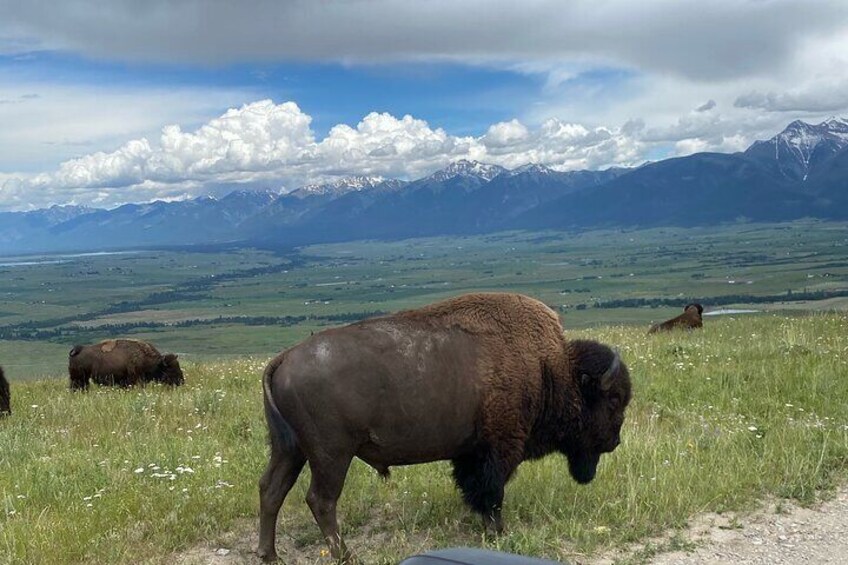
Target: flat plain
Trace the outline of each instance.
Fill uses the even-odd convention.
[[[372,315],[421,305],[473,290],[526,292],[560,311],[566,329],[619,324],[644,324],[674,316],[689,299],[701,300],[708,310],[739,309],[792,313],[848,309],[848,224],[809,221],[769,225],[740,224],[714,228],[591,231],[582,234],[516,232],[460,238],[433,238],[386,242],[369,241],[276,250],[234,248],[136,251],[101,254],[0,258],[0,360],[14,379],[58,375],[65,370],[64,348],[121,334],[151,340],[162,347],[199,360],[244,355],[271,355],[316,330]]]

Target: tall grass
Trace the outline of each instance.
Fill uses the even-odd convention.
[[[395,563],[407,554],[430,547],[469,544],[565,560],[682,525],[695,513],[747,508],[764,495],[791,497],[807,504],[845,478],[848,467],[848,317],[832,314],[797,318],[765,317],[710,320],[703,331],[646,336],[643,328],[608,327],[568,335],[593,338],[619,346],[636,383],[619,450],[602,458],[597,479],[586,487],[570,480],[564,460],[556,456],[523,465],[507,490],[504,514],[509,533],[497,539],[483,539],[477,518],[464,508],[451,482],[449,465],[440,463],[395,469],[388,483],[362,463],[353,465],[340,505],[340,521],[355,550],[368,563]],[[167,562],[171,554],[201,541],[217,542],[232,528],[255,528],[258,504],[257,482],[266,461],[265,429],[261,407],[260,375],[266,359],[186,365],[188,385],[174,391],[154,386],[137,390],[93,389],[89,394],[70,394],[63,381],[13,382],[13,416],[0,422],[0,563]],[[290,552],[286,562],[313,562],[323,547],[318,530],[304,502],[306,471],[282,510],[279,541]]]

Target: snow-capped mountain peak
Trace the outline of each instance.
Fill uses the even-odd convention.
[[[438,181],[442,181],[459,176],[476,177],[484,180],[489,181],[500,174],[506,172],[506,169],[497,165],[493,165],[462,159],[452,163],[445,168],[430,175],[429,179]]]
[[[315,195],[331,195],[338,196],[350,192],[366,190],[373,188],[387,181],[386,179],[380,176],[353,176],[343,178],[327,183],[320,183],[305,185],[291,192],[290,195],[302,198]]]
[[[554,170],[540,163],[527,163],[509,171],[508,175],[513,176],[520,174],[530,174],[545,175],[555,173]]]
[[[830,129],[848,129],[848,119],[832,116],[825,121],[821,124],[826,126]]]
[[[835,153],[848,146],[848,120],[842,118],[832,117],[816,125],[797,120],[792,122],[781,132],[767,141],[757,141],[745,151],[747,155],[777,163],[779,169],[785,177],[796,180],[806,180],[808,173],[817,161]]]

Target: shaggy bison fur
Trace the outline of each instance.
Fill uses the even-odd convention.
[[[665,331],[670,331],[676,329],[691,329],[703,327],[702,317],[703,311],[703,305],[696,303],[690,303],[685,306],[682,314],[674,318],[652,326],[649,330],[649,334]]]
[[[483,516],[485,527],[502,530],[501,509],[505,486],[521,462],[556,452],[566,455],[571,476],[581,484],[593,480],[601,454],[613,451],[619,443],[625,409],[632,395],[628,369],[611,348],[593,341],[566,341],[556,313],[535,299],[516,294],[479,293],[466,295],[421,308],[323,331],[280,354],[268,364],[263,377],[265,411],[270,433],[270,459],[260,483],[260,515],[259,553],[265,560],[276,560],[275,531],[279,508],[308,461],[312,477],[306,500],[336,560],[344,561],[351,557],[338,531],[336,507],[352,457],[358,457],[386,477],[390,466],[452,460],[454,479],[467,504]]]
[[[11,412],[10,389],[2,368],[0,366],[0,417],[12,414]]]
[[[176,354],[163,355],[152,345],[144,341],[127,339],[113,339],[90,345],[75,345],[69,353],[69,372],[70,386],[72,390],[87,389],[90,381],[103,385],[126,387],[153,382],[157,382],[170,385],[181,385],[185,381]]]

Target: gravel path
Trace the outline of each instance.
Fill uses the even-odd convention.
[[[829,500],[812,508],[803,508],[784,500],[772,500],[759,509],[749,513],[703,514],[691,519],[691,525],[686,530],[668,532],[663,536],[606,554],[585,559],[577,559],[575,565],[612,565],[616,563],[662,565],[718,565],[725,564],[742,565],[765,564],[787,565],[848,564],[848,485],[843,485]],[[688,549],[673,551],[673,547],[684,547]]]
[[[785,501],[772,501],[759,510],[746,514],[705,514],[694,519],[688,529],[607,555],[572,559],[572,565],[612,565],[619,562],[630,563],[648,563],[652,565],[693,565],[716,564],[751,565],[758,564],[793,565],[848,564],[848,484],[837,490],[833,499],[812,508],[803,508]],[[189,551],[172,556],[167,562],[182,565],[252,565],[261,563],[253,552],[258,538],[251,528],[249,534],[233,532],[222,548],[201,545]],[[327,564],[329,559],[307,558],[295,549],[284,536],[280,536],[278,548],[287,558],[288,565]],[[658,552],[656,548],[669,547],[671,541],[694,548],[688,551]]]
[[[735,527],[725,518],[715,516],[710,519],[698,520],[699,524],[687,531],[687,536],[698,544],[695,550],[688,553],[676,552],[659,555],[648,562],[657,565],[731,564],[777,564],[781,565],[848,564],[848,486],[838,490],[834,498],[815,508],[803,508],[783,502],[780,507],[770,504],[767,509],[739,519],[740,527]]]

